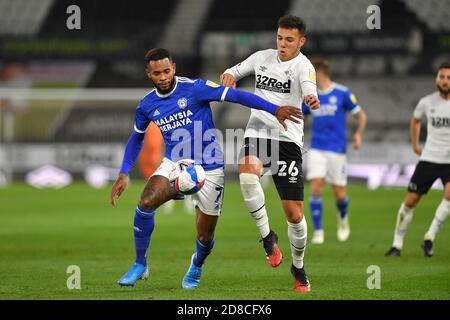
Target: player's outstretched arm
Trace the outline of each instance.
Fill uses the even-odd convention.
[[[220,83],[224,86],[232,88],[236,88],[236,82],[241,79],[249,75],[254,74],[255,62],[259,54],[258,52],[253,54],[243,61],[228,69],[223,72],[220,76]]]
[[[139,133],[134,131],[129,138],[126,146],[123,160],[119,175],[119,176],[113,186],[110,197],[110,203],[115,206],[117,198],[122,194],[125,189],[127,185],[129,172],[134,164],[141,150],[143,143],[145,133]]]
[[[297,108],[292,106],[279,106],[275,112],[275,116],[280,123],[287,132],[288,129],[285,120],[290,120],[296,123],[300,123],[300,119],[303,119],[303,115],[301,111]]]
[[[228,90],[225,95],[224,100],[230,102],[237,103],[254,109],[263,110],[270,113],[275,116],[282,126],[287,130],[287,126],[284,120],[290,120],[298,124],[303,117],[303,115],[300,109],[296,107],[290,106],[278,106],[254,94],[245,91],[229,88],[227,88]]]

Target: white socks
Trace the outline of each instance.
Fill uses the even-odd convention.
[[[428,230],[425,235],[424,239],[434,241],[435,237],[438,232],[440,227],[445,221],[449,215],[450,213],[450,201],[445,199],[443,199],[438,207],[436,211],[435,216]]]
[[[397,248],[398,249],[402,249],[404,236],[407,230],[409,224],[412,220],[414,208],[409,208],[404,205],[404,203],[402,203],[397,216],[397,221],[394,234],[394,239],[393,244],[392,246]]]
[[[259,177],[256,174],[243,173],[239,174],[241,189],[245,202],[250,213],[254,219],[263,239],[269,234],[270,230],[267,213],[265,207],[265,198],[264,193],[259,181]],[[288,228],[288,236],[290,244],[294,266],[299,269],[303,268],[303,261],[307,238],[307,225],[305,217],[298,223],[292,223],[287,220]]]
[[[303,268],[303,262],[304,254],[306,246],[307,238],[307,225],[305,217],[298,223],[292,223],[287,220],[288,228],[288,236],[290,244],[294,266],[299,269]]]
[[[267,213],[265,206],[265,199],[264,192],[261,186],[258,175],[247,173],[241,173],[239,176],[241,189],[244,200],[251,215],[255,221],[261,235],[263,239],[269,234],[270,230]]]

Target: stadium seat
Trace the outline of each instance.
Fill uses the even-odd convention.
[[[0,36],[11,36],[26,35],[28,36],[37,34],[46,18],[54,0],[35,0],[31,1],[27,0],[2,0],[0,3]]]

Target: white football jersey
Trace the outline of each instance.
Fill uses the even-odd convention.
[[[420,160],[436,163],[450,163],[450,100],[445,100],[439,95],[439,91],[422,98],[419,102],[414,111],[414,116],[416,119],[420,119],[425,115],[427,119],[427,136],[425,145]]]
[[[279,106],[293,106],[297,107],[301,110],[302,103],[305,97],[311,94],[317,95],[315,70],[308,58],[301,53],[296,57],[288,61],[281,61],[278,56],[277,50],[271,49],[256,52],[242,62],[223,72],[231,74],[235,77],[236,81],[251,74],[255,74],[255,94]],[[286,131],[278,121],[275,116],[265,111],[252,109],[245,133],[245,137],[255,137],[293,142],[303,147],[303,121],[297,124],[287,119],[286,123],[288,130]]]

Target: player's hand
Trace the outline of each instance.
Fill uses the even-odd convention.
[[[303,114],[300,109],[295,107],[289,106],[281,106],[276,109],[275,116],[280,123],[284,128],[287,132],[287,126],[285,122],[285,120],[290,120],[296,123],[300,123],[300,120],[303,119]]]
[[[315,110],[319,108],[320,104],[319,98],[312,94],[311,94],[306,97],[305,97],[304,101],[305,103],[310,109]]]
[[[422,148],[418,145],[413,145],[413,149],[414,153],[415,153],[420,156],[422,153]]]
[[[120,198],[120,196],[126,188],[128,181],[128,177],[125,173],[121,173],[113,185],[110,197],[110,203],[114,206],[116,205],[116,201],[119,196]]]
[[[354,138],[353,148],[356,150],[360,148],[361,146],[362,139],[360,134],[356,133],[355,133],[353,138]]]
[[[224,86],[234,88],[236,88],[236,80],[233,75],[226,73],[220,75],[220,83]]]

